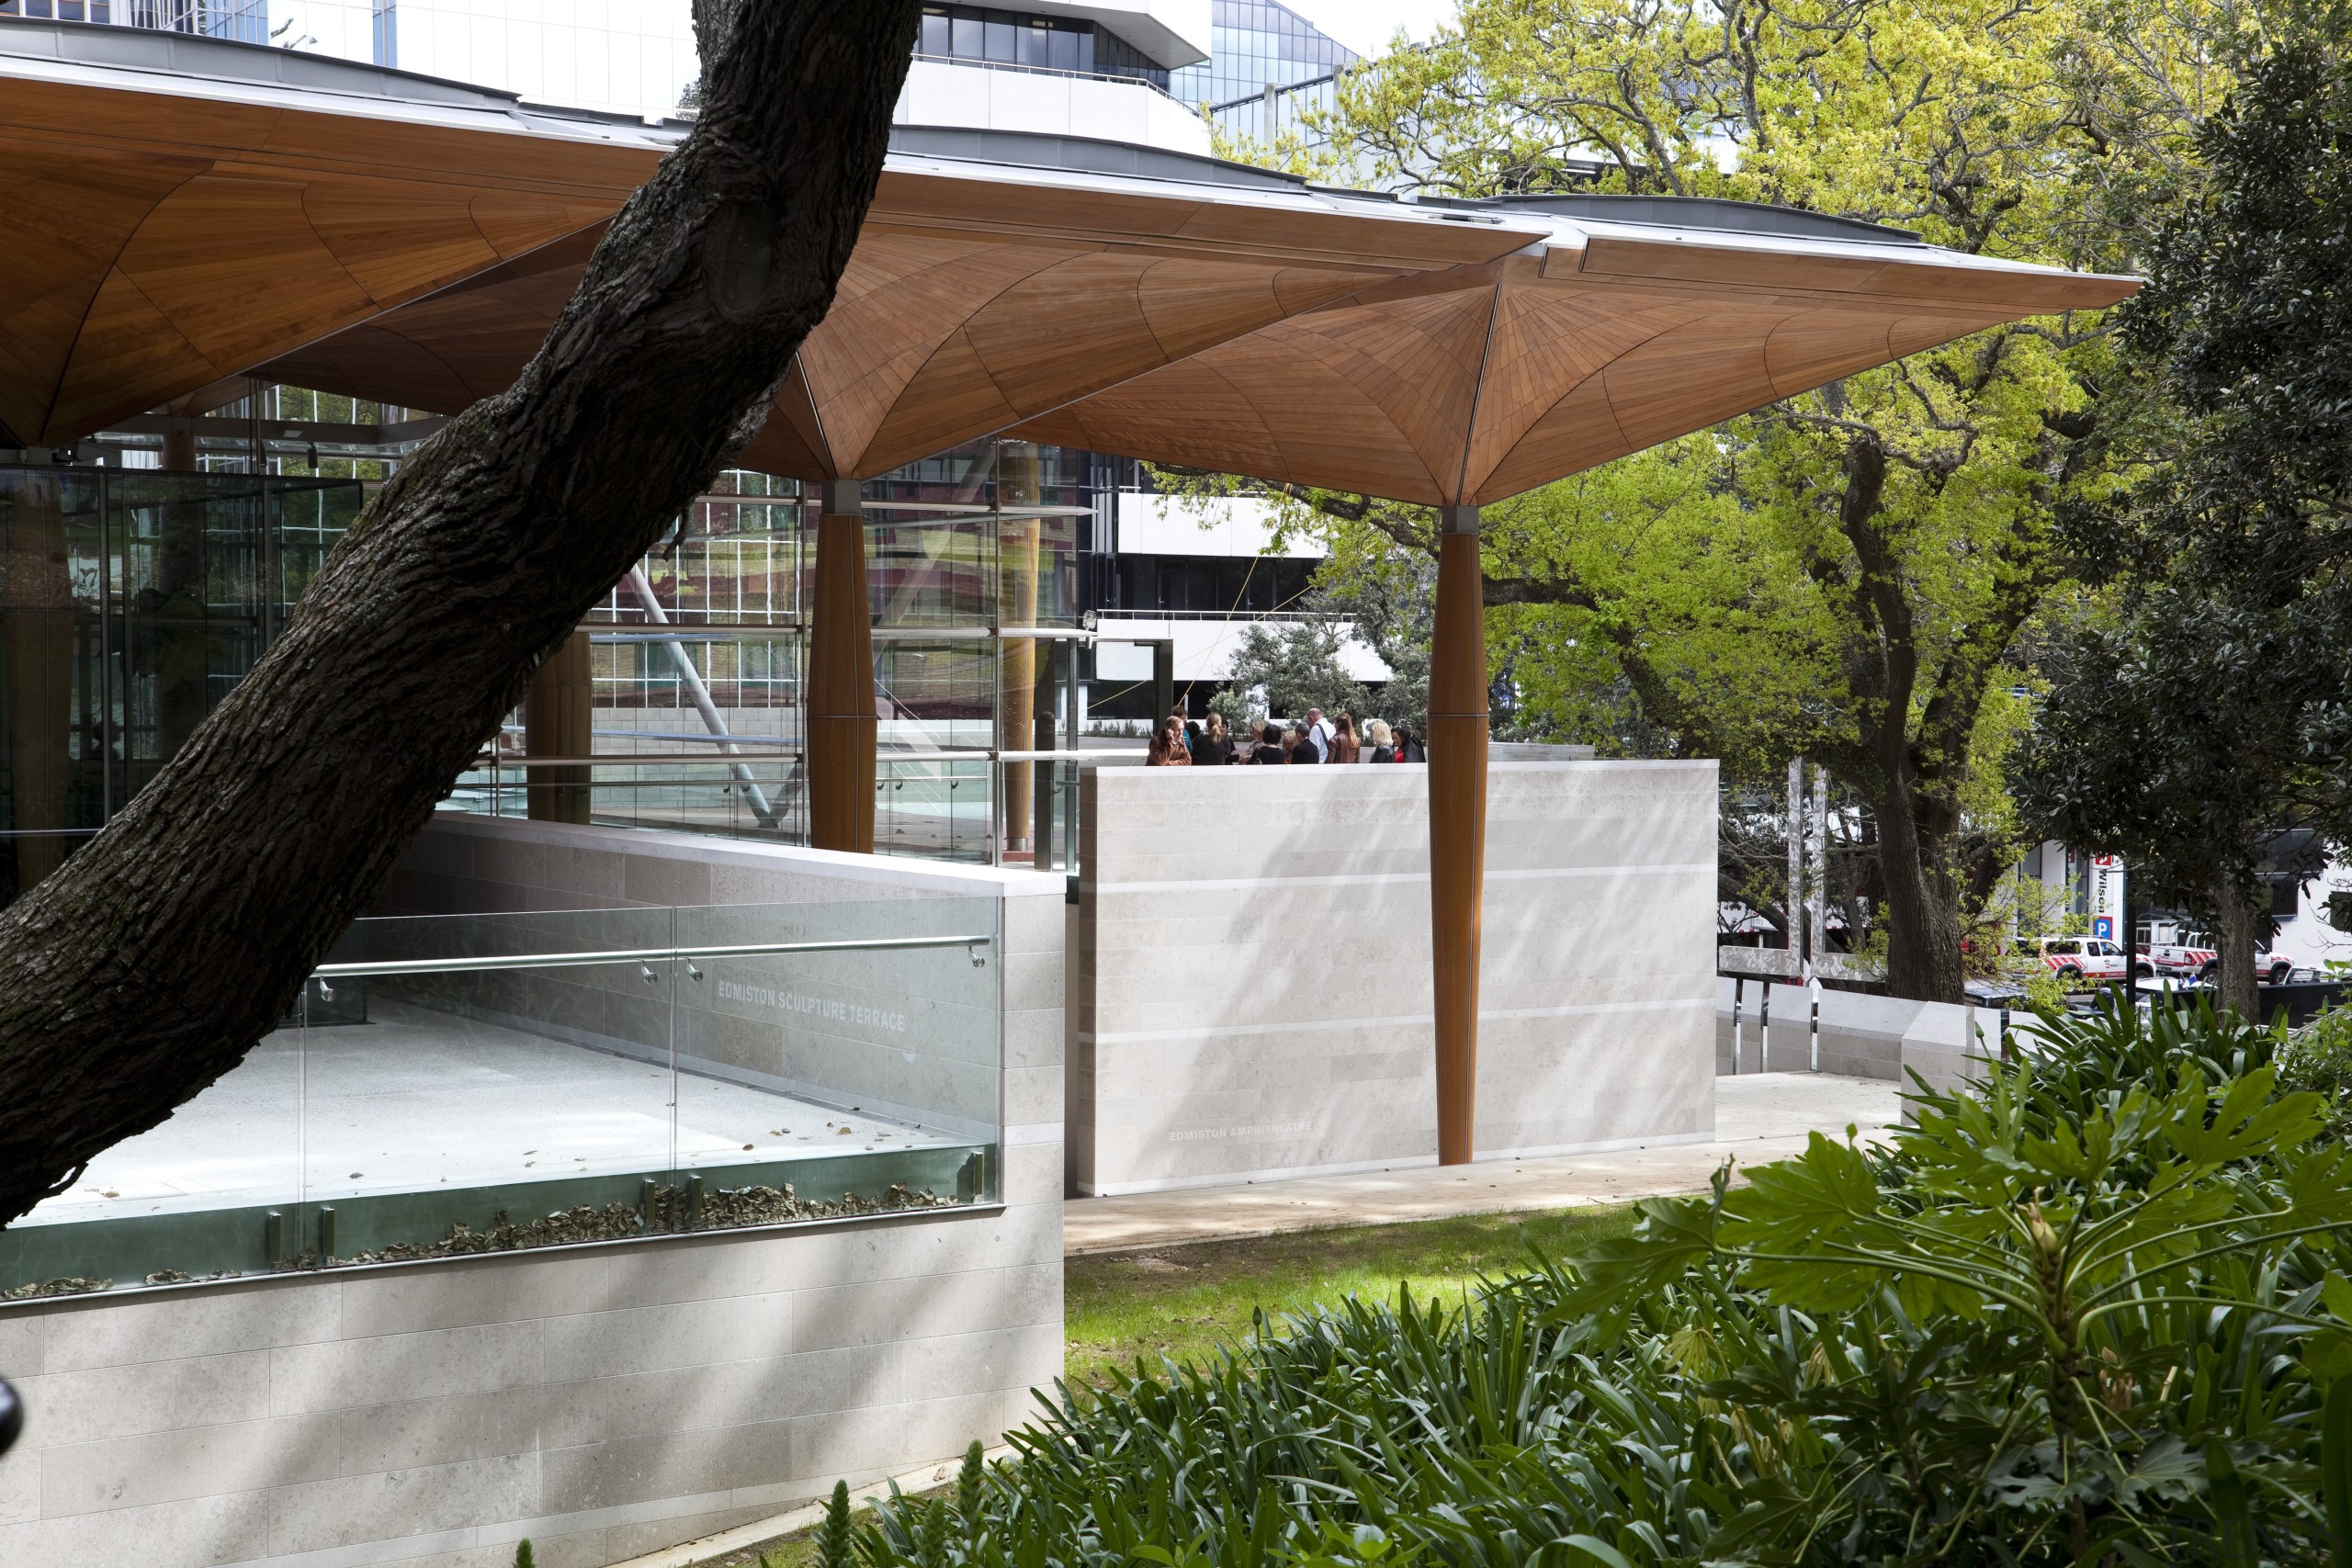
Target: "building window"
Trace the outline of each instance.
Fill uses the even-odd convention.
[[[255,44],[268,43],[268,9],[266,0],[129,0],[119,6],[129,26],[159,30],[170,30]]]
[[[373,0],[372,21],[372,62],[381,67],[396,69],[398,65],[396,0]]]
[[[1319,78],[1359,62],[1362,58],[1275,0],[1213,0],[1211,60],[1170,73],[1170,92],[1186,103],[1216,105],[1262,93],[1267,85],[1285,86]]]
[[[1014,12],[970,6],[934,6],[924,8],[917,52],[927,58],[972,61],[1036,70],[1114,75],[1146,81],[1165,89],[1170,74],[1117,37],[1091,22],[1061,17],[1039,17]]]

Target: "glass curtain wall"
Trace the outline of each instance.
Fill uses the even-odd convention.
[[[1207,61],[1171,71],[1168,85],[1172,96],[1193,105],[1221,105],[1248,95],[1260,94],[1269,85],[1283,87],[1327,75],[1360,62],[1360,56],[1276,0],[1213,0],[1211,17],[1211,55]]]
[[[75,468],[0,467],[0,904],[40,880],[145,784],[254,664],[362,503],[358,483],[223,473],[205,475]]]
[[[967,861],[1068,865],[1071,765],[1026,754],[1070,749],[1082,553],[1094,507],[1086,454],[1025,443],[985,440],[932,457],[865,485],[867,577],[872,615],[879,750],[876,851]],[[587,622],[595,761],[589,771],[589,821],[802,843],[807,840],[801,705],[817,558],[816,513],[797,482],[738,471],[725,475]],[[463,778],[446,808],[520,817],[534,807],[524,715],[514,716],[498,753]]]

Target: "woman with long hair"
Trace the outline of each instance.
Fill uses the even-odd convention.
[[[1179,719],[1171,716],[1162,721],[1150,740],[1147,760],[1148,766],[1193,766],[1193,758]]]
[[[1357,763],[1361,759],[1361,748],[1351,715],[1341,711],[1335,718],[1329,761],[1341,764]]]
[[[1208,716],[1203,740],[1195,760],[1201,765],[1227,765],[1235,761],[1235,750],[1228,737],[1225,721],[1221,714],[1213,711]]]

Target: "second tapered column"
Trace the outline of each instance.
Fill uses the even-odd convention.
[[[1475,1149],[1477,1021],[1488,726],[1487,676],[1477,509],[1473,505],[1442,508],[1428,732],[1430,851],[1439,1159],[1442,1164],[1468,1163]]]
[[[809,842],[815,848],[870,853],[873,850],[876,810],[877,728],[861,488],[854,479],[821,483],[806,705],[806,767],[809,808]]]

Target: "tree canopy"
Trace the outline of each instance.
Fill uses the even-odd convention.
[[[2352,33],[2339,10],[2305,24],[2246,66],[2242,89],[2199,132],[2205,176],[2155,238],[2149,288],[2123,315],[2123,334],[2152,402],[2135,446],[2147,457],[2127,485],[2077,523],[2088,555],[2116,563],[2110,615],[2076,631],[2065,651],[2070,678],[2058,686],[2024,757],[2023,799],[2031,817],[2072,842],[2127,855],[2162,896],[2215,914],[2224,996],[2251,1011],[2253,949],[2261,919],[2257,880],[2282,829],[2309,828],[2334,847],[2352,843],[2351,636],[2352,479],[2352,75],[2342,52]]]
[[[1730,776],[1770,779],[1796,753],[1811,756],[1867,803],[1878,824],[1891,989],[1908,998],[1959,998],[1962,910],[1983,901],[2016,847],[1998,764],[2023,725],[2028,649],[2045,613],[2070,601],[2078,572],[2061,520],[2114,488],[2117,350],[2105,317],[2077,314],[1996,327],[1487,509],[1484,559],[1495,661],[1516,693],[1519,728],[1617,747],[1723,757]],[[1722,197],[1810,208],[1899,226],[1959,251],[2100,270],[2129,270],[2154,217],[2197,164],[2191,130],[2232,79],[2222,45],[2257,19],[2230,7],[2069,3],[2025,8],[1984,0],[1684,0],[1632,7],[1603,1],[1470,0],[1457,26],[1345,74],[1306,135],[1246,152],[1319,175],[1464,196],[1586,190]],[[1433,548],[1433,519],[1363,498],[1303,491],[1287,496],[1295,520],[1344,558]]]

